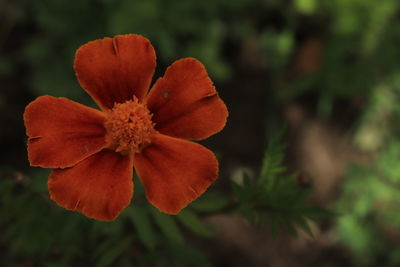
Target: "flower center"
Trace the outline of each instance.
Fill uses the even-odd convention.
[[[152,115],[145,104],[139,103],[137,98],[135,96],[134,99],[123,103],[116,103],[112,109],[107,114],[107,118],[105,123],[105,127],[107,131],[106,140],[110,148],[114,149],[116,152],[127,153],[132,152],[139,153],[146,145],[150,143],[152,137],[155,132],[154,128],[154,124],[151,119]]]

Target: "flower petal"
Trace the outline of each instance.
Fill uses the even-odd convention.
[[[154,49],[149,40],[139,35],[131,34],[126,35],[119,35],[112,38],[106,38],[89,42],[77,49],[74,65],[77,77],[82,87],[94,100],[102,109],[109,109],[113,107],[115,103],[122,103],[128,100],[132,100],[134,95],[141,100],[146,94],[149,88],[156,64],[156,58]]]
[[[106,131],[103,125],[104,119],[102,112],[85,106],[65,98],[58,98],[50,96],[40,96],[26,107],[24,115],[24,121],[26,129],[26,133],[28,137],[28,156],[31,166],[38,166],[46,168],[63,168],[72,166],[84,159],[104,148],[106,144],[104,138]]]
[[[55,169],[50,175],[48,182],[48,186],[51,199],[64,208],[80,212],[87,216],[98,220],[107,221],[115,219],[120,213],[131,201],[133,194],[133,184],[132,179],[133,171],[132,160],[130,156],[125,156],[107,149],[105,149],[100,152],[93,155],[73,167],[65,169]]]
[[[140,154],[135,154],[134,159],[134,165],[139,177],[145,188],[147,199],[161,211],[171,214],[176,214],[204,192],[216,178],[218,174],[218,163],[213,153],[204,147],[196,143],[160,134],[157,134],[152,143],[145,148]]]
[[[199,140],[204,139],[218,132],[225,126],[228,113],[226,106],[219,97],[203,65],[197,60],[193,58],[186,58],[174,62],[167,70],[163,78],[158,79],[147,97],[147,107],[154,113],[153,120],[156,124],[156,129],[164,134],[185,139],[194,139]]]

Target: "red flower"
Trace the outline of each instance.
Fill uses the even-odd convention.
[[[51,199],[66,209],[79,211],[89,217],[104,221],[115,219],[130,202],[133,194],[132,176],[134,167],[144,187],[148,201],[165,213],[176,214],[205,191],[216,178],[218,174],[218,163],[213,153],[204,147],[187,139],[202,140],[218,132],[224,127],[228,113],[225,105],[218,95],[203,65],[194,58],[181,59],[173,63],[167,70],[163,78],[159,78],[148,93],[149,88],[156,64],[155,52],[149,40],[141,36],[130,34],[90,42],[77,49],[74,66],[79,83],[98,105],[102,111],[90,108],[65,98],[46,96],[39,97],[27,106],[24,115],[24,120],[28,137],[28,155],[31,166],[37,166],[54,169],[49,177],[48,184]]]

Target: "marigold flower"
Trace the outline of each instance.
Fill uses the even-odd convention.
[[[218,132],[224,127],[228,113],[225,105],[218,95],[203,65],[193,57],[178,60],[168,67],[164,76],[156,81],[149,93],[148,91],[156,64],[155,51],[149,40],[139,35],[129,34],[89,42],[78,49],[75,56],[74,67],[80,85],[93,99],[102,111],[91,108],[65,98],[58,98],[50,96],[40,96],[26,107],[24,117],[28,142],[28,157],[31,165],[54,169],[48,178],[48,187],[51,199],[66,209],[78,211],[91,218],[107,221],[115,219],[125,207],[130,204],[133,194],[133,168],[144,186],[147,200],[161,211],[170,214],[176,214],[204,192],[216,178],[218,174],[218,163],[213,153],[204,147],[189,140],[202,140]]]

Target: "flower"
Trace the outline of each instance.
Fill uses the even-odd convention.
[[[80,85],[93,99],[102,111],[94,109],[62,97],[40,96],[25,108],[24,121],[28,138],[28,156],[31,166],[39,166],[45,168],[53,168],[48,180],[48,187],[51,199],[61,206],[69,210],[78,211],[91,218],[106,221],[115,219],[131,201],[133,194],[133,183],[132,179],[134,168],[144,187],[147,200],[161,211],[170,214],[176,214],[204,192],[216,178],[218,174],[218,163],[212,151],[188,139],[202,140],[220,131],[225,125],[228,114],[225,104],[219,97],[203,65],[195,58],[186,58],[175,61],[166,71],[165,75],[157,80],[148,94],[149,88],[156,64],[155,51],[149,40],[139,35],[129,34],[92,41],[80,47],[75,54],[74,68]]]

